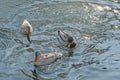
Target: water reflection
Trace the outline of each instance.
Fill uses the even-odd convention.
[[[101,0],[87,0],[85,1],[81,0],[77,1],[73,0],[62,0],[56,1],[52,0],[40,1],[31,0],[31,1],[26,0],[21,0],[16,2],[15,0],[11,1],[3,0],[0,4],[0,25],[0,54],[1,52],[0,59],[0,80],[30,80],[28,79],[37,80],[93,80],[120,80],[119,73],[119,60],[120,54],[119,56],[120,49],[119,51],[120,45],[120,21],[119,23],[120,15],[120,6],[118,0],[105,0],[107,1]],[[51,64],[46,66],[34,67],[33,63],[34,51],[39,50],[44,52],[59,51],[63,53],[63,57]],[[77,40],[77,46],[73,49],[69,49],[62,47],[57,44],[57,38],[56,38],[58,30],[62,30],[71,33]],[[26,39],[27,37],[20,34],[19,31],[21,23],[25,19],[30,21],[32,25],[34,30],[31,36],[31,44],[28,43],[30,42]]]

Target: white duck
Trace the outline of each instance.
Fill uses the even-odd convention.
[[[21,26],[21,33],[28,36],[27,37],[27,38],[30,43],[31,43],[30,38],[31,33],[32,35],[33,30],[31,24],[26,20],[24,20]]]
[[[58,30],[58,39],[59,43],[69,48],[74,48],[76,45],[76,41],[72,36],[65,32]]]
[[[43,54],[39,51],[37,51],[36,53],[35,51],[34,64],[36,66],[38,66],[47,65],[53,62],[57,59],[61,57],[62,55],[62,53],[60,52],[47,53]]]

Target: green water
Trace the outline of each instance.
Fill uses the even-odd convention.
[[[1,0],[0,3],[0,80],[119,80],[120,78],[120,0]],[[33,62],[34,57],[34,53],[36,50],[40,50],[44,53],[49,52],[59,51],[63,53],[63,57],[52,63],[50,65],[42,66],[35,68]],[[65,31],[69,33],[75,37],[77,41],[77,45],[75,49],[71,50],[58,47],[57,34],[57,30],[61,30]],[[30,45],[27,40],[26,36],[20,34],[20,27],[24,19],[26,19],[30,22],[33,27],[33,32],[30,37],[32,42]]]

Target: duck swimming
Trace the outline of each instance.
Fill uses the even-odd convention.
[[[65,32],[58,30],[58,40],[60,43],[61,44],[69,48],[74,48],[76,45],[76,41],[72,36]]]
[[[60,52],[56,52],[43,54],[39,51],[37,51],[36,53],[35,51],[34,64],[36,66],[38,66],[47,65],[53,62],[57,59],[61,57],[62,55],[62,53]]]
[[[25,35],[27,35],[27,39],[31,44],[30,35],[32,34],[33,30],[31,24],[26,20],[24,20],[21,26],[21,33]]]

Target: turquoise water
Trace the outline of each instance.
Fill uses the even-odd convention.
[[[0,80],[119,80],[120,78],[120,0],[2,0],[0,3]],[[63,57],[52,63],[50,65],[42,66],[35,68],[33,62],[34,57],[34,53],[36,50],[40,50],[44,53],[49,52],[59,51],[63,53]],[[76,48],[71,50],[62,48],[58,46],[57,35],[57,30],[62,30],[67,32],[74,36],[77,40],[77,44]],[[25,36],[20,34],[20,27],[24,19],[26,19],[30,22],[33,27],[33,32],[30,37],[32,42],[30,45]]]

